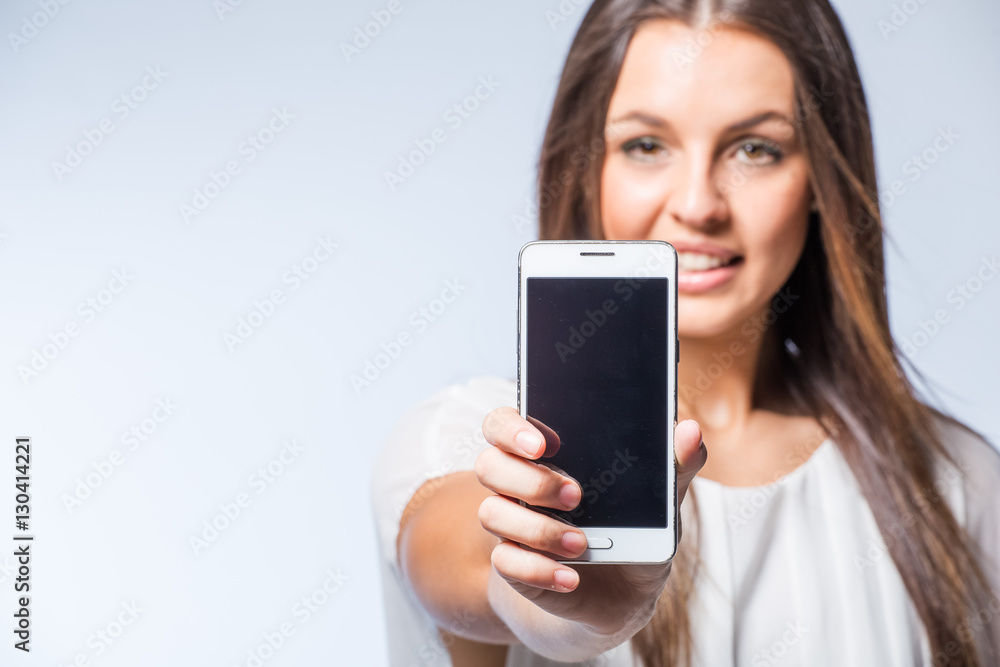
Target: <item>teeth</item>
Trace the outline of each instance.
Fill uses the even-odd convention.
[[[717,268],[726,264],[726,261],[717,256],[688,252],[678,252],[678,269],[682,271],[699,271]]]

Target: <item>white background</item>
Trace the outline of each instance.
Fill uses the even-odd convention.
[[[9,41],[40,10],[37,1],[11,0],[0,12],[0,314],[0,516],[11,517],[0,535],[13,534],[13,437],[32,436],[33,652],[26,657],[10,647],[14,603],[12,557],[0,554],[1,664],[64,665],[83,653],[94,665],[244,665],[263,635],[290,620],[297,630],[266,665],[386,665],[387,661],[368,483],[376,451],[399,415],[421,398],[472,375],[514,376],[517,251],[536,231],[513,221],[529,203],[540,140],[566,49],[585,8],[571,8],[568,20],[550,26],[555,0],[400,2],[403,9],[350,63],[339,48],[386,3],[247,0],[220,18],[211,1],[69,1],[24,44]],[[912,361],[935,385],[942,405],[995,442],[1000,438],[997,394],[1000,278],[988,283],[959,311],[948,292],[975,275],[983,257],[1000,252],[1000,129],[1000,6],[986,0],[916,2],[901,29],[883,37],[877,21],[891,19],[892,2],[839,3],[859,61],[872,113],[882,188],[900,178],[907,188],[887,209],[889,295],[894,336],[922,344]],[[348,379],[400,332],[414,332],[414,342],[359,394]],[[448,140],[393,192],[383,176],[437,127]],[[179,210],[231,159],[242,169],[202,212],[185,223]],[[276,288],[286,297],[245,342],[230,350],[223,338]],[[189,540],[242,492],[252,503],[197,556]],[[418,334],[409,316],[437,296],[450,278],[468,286],[439,318]],[[61,180],[52,167],[106,117],[115,128]],[[960,138],[913,182],[904,164],[949,126]],[[100,656],[87,640],[134,600],[143,612]],[[295,116],[252,162],[239,152],[240,143],[266,126],[276,107]],[[501,84],[459,128],[446,122],[442,114],[474,91],[481,76]],[[340,246],[295,291],[281,276],[311,255],[320,236]],[[151,416],[159,398],[178,406],[134,452],[121,442],[122,434]],[[259,494],[249,478],[294,439],[304,450]],[[147,66],[168,74],[125,119],[116,115],[113,102],[142,82]],[[65,498],[117,449],[124,460],[88,497],[68,510]],[[329,569],[347,580],[304,624],[292,607],[324,584]],[[17,371],[72,321],[80,331],[27,381]],[[100,298],[117,270],[135,277],[88,323],[78,304]],[[931,338],[914,337],[939,308],[950,318]]]

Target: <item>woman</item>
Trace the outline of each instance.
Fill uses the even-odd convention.
[[[660,239],[674,244],[679,254],[680,417],[675,436],[683,535],[676,559],[664,566],[565,566],[520,544],[558,556],[578,556],[585,544],[581,532],[522,506],[516,501],[568,510],[581,500],[579,484],[533,462],[542,443],[539,432],[516,414],[513,382],[480,378],[448,389],[412,410],[399,424],[375,469],[374,496],[385,556],[393,664],[543,665],[593,660],[585,664],[644,665],[999,665],[1000,587],[1000,458],[984,439],[917,400],[890,335],[872,140],[860,79],[840,22],[825,0],[753,0],[716,4],[694,0],[598,0],[589,10],[570,50],[543,145],[540,167],[540,228],[542,238]],[[476,447],[480,423],[487,446]]]

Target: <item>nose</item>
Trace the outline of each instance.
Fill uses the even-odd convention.
[[[723,193],[712,173],[712,163],[710,159],[695,156],[680,160],[675,169],[671,170],[666,207],[667,212],[676,223],[705,232],[711,231],[724,223],[728,215],[728,205]]]

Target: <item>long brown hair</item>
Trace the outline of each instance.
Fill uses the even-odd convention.
[[[826,0],[597,0],[589,9],[569,51],[543,143],[538,178],[540,236],[544,239],[602,238],[599,197],[607,111],[630,40],[643,21],[674,18],[700,30],[692,55],[712,40],[714,30],[726,24],[762,35],[782,49],[794,72],[798,127],[809,163],[810,179],[819,210],[810,216],[809,231],[801,259],[786,284],[810,306],[779,317],[764,354],[785,383],[785,390],[801,411],[817,419],[831,436],[857,479],[928,636],[932,656],[949,654],[951,665],[981,666],[974,642],[959,628],[989,588],[970,539],[941,496],[926,503],[926,490],[934,487],[933,456],[955,463],[934,430],[934,418],[948,418],[919,400],[900,363],[901,355],[890,334],[885,289],[882,228],[868,109],[857,68],[840,20]],[[632,640],[635,652],[647,667],[689,664],[692,646],[688,608],[698,571],[696,526],[687,526],[665,591],[649,624]],[[913,526],[892,538],[899,525]]]

